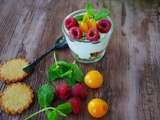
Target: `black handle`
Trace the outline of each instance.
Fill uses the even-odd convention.
[[[55,44],[53,48],[50,49],[42,55],[33,61],[31,65],[36,65],[45,57],[50,53],[56,49],[66,48],[64,47],[67,45],[66,41],[61,42],[63,41],[62,40],[66,39],[62,36],[59,37],[58,37]]]
[[[55,50],[55,45],[53,48],[49,50],[45,53],[36,59],[32,62],[33,65],[37,65],[40,61],[50,53]]]

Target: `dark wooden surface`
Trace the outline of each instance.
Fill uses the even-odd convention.
[[[97,7],[107,7],[112,13],[112,17],[115,24],[115,28],[104,58],[98,63],[88,65],[84,64],[79,64],[83,69],[85,73],[89,70],[96,69],[103,73],[105,79],[103,87],[94,91],[89,89],[89,95],[83,106],[83,111],[79,116],[71,115],[65,119],[68,120],[92,120],[86,109],[86,105],[89,100],[94,97],[101,97],[109,102],[110,108],[108,115],[99,120],[160,120],[160,0],[130,0],[126,1],[116,0],[99,0],[99,2],[93,0],[94,5]],[[88,1],[78,0],[0,0],[0,61],[3,62],[11,58],[20,57],[25,57],[31,61],[44,52],[53,45],[57,37],[62,34],[61,29],[61,24],[64,16],[73,11],[84,7],[84,4]],[[35,92],[43,83],[47,82],[47,69],[53,61],[53,55],[49,55],[45,60],[41,62],[34,73],[25,82],[31,86]],[[21,115],[13,116],[8,115],[2,112],[0,114],[0,120],[22,120],[26,116],[40,109],[36,100],[33,105],[25,112]],[[69,50],[63,50],[58,52],[57,53],[58,59],[65,59],[70,62],[74,61]],[[46,119],[44,115],[40,114],[32,120],[44,120]],[[2,91],[5,87],[5,84],[0,83],[0,88]]]

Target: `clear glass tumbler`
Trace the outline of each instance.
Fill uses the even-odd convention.
[[[100,38],[99,40],[95,42],[96,41],[80,40],[76,40],[72,39],[69,35],[69,33],[64,24],[65,20],[69,17],[72,16],[81,15],[85,13],[85,11],[84,9],[80,9],[80,10],[75,11],[71,13],[67,16],[65,18],[63,21],[62,26],[62,31],[67,42],[73,56],[76,61],[83,63],[91,63],[99,61],[104,55],[106,51],[106,47],[107,47],[111,36],[113,31],[113,22],[111,18],[110,17],[106,18],[111,22],[111,27],[108,33],[100,33]]]

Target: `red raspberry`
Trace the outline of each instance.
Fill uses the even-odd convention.
[[[72,112],[76,114],[80,113],[81,109],[81,102],[78,98],[74,97],[70,99],[70,101],[72,108]]]
[[[87,40],[95,41],[99,41],[98,40],[100,37],[99,31],[95,29],[91,28],[90,28],[87,33]]]
[[[65,25],[68,30],[72,27],[77,26],[77,22],[75,18],[72,16],[68,18],[65,20]]]
[[[82,32],[79,27],[72,27],[69,32],[71,37],[72,38],[76,40],[80,39],[82,36]]]
[[[109,20],[107,19],[104,19],[100,20],[97,24],[97,29],[102,33],[106,33],[110,30],[111,26],[111,24]]]
[[[83,99],[87,96],[87,92],[84,86],[85,85],[83,85],[79,83],[77,83],[74,87],[73,85],[72,91],[72,95],[76,97],[80,97],[78,98]]]
[[[56,95],[62,100],[67,100],[71,93],[71,89],[69,88],[68,84],[64,83],[61,84],[56,86]]]

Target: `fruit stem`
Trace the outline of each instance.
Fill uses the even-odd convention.
[[[76,64],[76,60],[75,61],[74,59],[73,64]]]
[[[67,115],[53,107],[47,107],[45,108],[44,108],[32,114],[23,120],[28,120],[33,117],[40,113],[41,113],[48,110],[54,110],[58,112],[60,114],[62,114],[60,115],[66,117]]]
[[[55,64],[57,64],[56,52],[54,50],[54,55],[53,53],[54,57]]]

